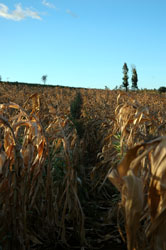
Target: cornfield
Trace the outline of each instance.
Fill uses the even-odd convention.
[[[4,250],[15,249],[25,250],[32,249],[38,250],[51,249],[113,249],[144,250],[162,250],[166,249],[166,184],[166,128],[165,117],[166,103],[165,96],[151,91],[141,91],[125,93],[121,91],[65,88],[59,87],[31,87],[27,85],[13,85],[1,82],[0,128],[0,248]],[[79,90],[83,101],[80,117],[74,123],[71,118],[70,111],[70,104]],[[83,128],[83,133],[80,137],[77,125],[82,124]]]

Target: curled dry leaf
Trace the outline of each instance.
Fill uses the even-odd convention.
[[[163,137],[155,149],[151,154],[151,171],[152,175],[150,184],[149,186],[148,201],[150,209],[152,222],[147,232],[148,237],[150,237],[151,236],[154,240],[154,249],[158,250],[162,249],[166,249],[166,240],[165,236],[166,230],[166,137]]]
[[[139,246],[139,238],[138,236],[141,229],[145,236],[144,243],[149,241],[151,245],[151,249],[155,250],[166,249],[166,240],[165,236],[166,230],[166,163],[166,137],[159,137],[144,143],[140,144],[129,150],[126,155],[117,168],[112,170],[109,176],[110,181],[116,186],[121,193],[122,204],[125,210],[125,218],[128,250],[132,250],[136,249],[141,250]],[[146,218],[144,224],[140,227],[140,223],[143,213]],[[144,247],[144,249],[149,249],[148,246]],[[148,213],[144,210],[148,208]]]
[[[127,176],[123,177],[124,181],[124,184],[122,190],[122,203],[125,209],[126,230],[127,236],[127,240],[128,250],[132,250],[135,248],[136,244],[136,235],[139,229],[140,224],[139,222],[143,207],[144,198],[143,189],[143,182],[140,177],[135,176],[132,170],[127,171]]]

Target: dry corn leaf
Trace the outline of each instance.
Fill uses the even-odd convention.
[[[122,177],[126,175],[129,169],[131,162],[137,157],[137,153],[140,148],[141,146],[142,148],[142,145],[138,145],[134,147],[129,150],[128,151],[125,156],[121,162],[117,167],[117,171],[118,171],[120,177]]]
[[[25,148],[22,149],[22,153],[24,161],[24,165],[26,166],[31,165],[33,157],[34,151],[34,147],[32,143],[28,143]]]
[[[151,220],[146,226],[145,232],[147,236],[153,243],[151,249],[156,250],[166,249],[166,240],[165,235],[166,231],[166,137],[160,137],[142,144],[136,146],[128,151],[126,155],[122,161],[117,167],[117,169],[112,170],[111,175],[110,173],[109,178],[116,187],[119,187],[119,182],[122,186],[122,188],[118,188],[121,192],[122,199],[122,203],[125,209],[126,227],[128,250],[140,249],[138,245],[137,233],[139,232],[139,223],[144,207],[144,200],[147,195],[143,188],[145,184],[149,185],[148,198],[148,203],[151,219]],[[142,172],[145,162],[146,157],[149,161],[149,169],[144,168],[144,171],[148,171],[149,175],[148,179],[144,178],[145,175]],[[139,149],[141,149],[141,153],[138,154]],[[150,182],[146,183],[149,178]]]
[[[143,183],[141,179],[134,175],[133,171],[129,170],[127,174],[127,176],[123,177],[124,183],[122,190],[122,203],[125,209],[126,226],[127,240],[128,250],[132,250],[135,248],[136,244],[136,235],[139,229],[139,222],[143,207],[144,196],[143,191]]]
[[[148,198],[149,205],[151,213],[152,222],[147,232],[147,235],[152,237],[154,240],[154,248],[155,250],[166,249],[166,236],[165,238],[166,230],[166,137],[163,137],[155,149],[151,154],[151,171],[152,175],[149,189]]]
[[[108,176],[108,178],[112,183],[118,190],[119,191],[123,190],[122,189],[122,187],[124,183],[123,179],[122,179],[117,170],[118,169],[112,169]]]
[[[3,171],[3,167],[6,160],[7,159],[6,154],[6,153],[2,151],[0,154],[0,173],[1,175]]]

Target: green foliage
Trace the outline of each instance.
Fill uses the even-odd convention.
[[[121,157],[121,145],[120,144],[121,134],[119,133],[114,135],[115,141],[114,140],[113,145],[116,150],[118,156]]]
[[[138,78],[137,72],[135,67],[133,67],[132,70],[132,80],[131,78],[132,82],[132,88],[133,90],[138,89],[138,84],[137,86]]]
[[[122,79],[123,79],[122,86],[126,89],[126,93],[128,90],[128,85],[129,87],[128,78],[129,78],[128,75],[128,70],[127,63],[124,63],[123,68],[123,75],[124,75]]]
[[[79,136],[80,137],[82,137],[84,133],[84,129],[82,120],[81,119],[81,111],[83,102],[82,97],[80,92],[78,92],[75,97],[73,101],[70,104],[70,118],[72,121],[76,129]]]
[[[62,181],[65,175],[65,169],[66,165],[65,164],[65,160],[62,158],[57,156],[56,158],[56,155],[53,159],[53,180],[56,181]]]

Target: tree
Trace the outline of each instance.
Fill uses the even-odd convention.
[[[124,63],[123,68],[123,75],[124,75],[122,79],[123,79],[122,85],[126,90],[127,93],[128,89],[128,84],[129,86],[128,79],[128,68],[126,63]]]
[[[160,94],[162,93],[166,93],[166,87],[163,86],[158,89],[158,90]]]
[[[0,83],[2,80],[2,78],[0,74]]]
[[[47,75],[43,75],[42,78],[41,78],[44,83],[45,84],[47,80],[48,75],[47,77]]]
[[[138,78],[137,72],[135,66],[133,66],[132,69],[132,80],[131,78],[132,82],[132,88],[133,90],[138,89],[138,84],[137,86]]]

